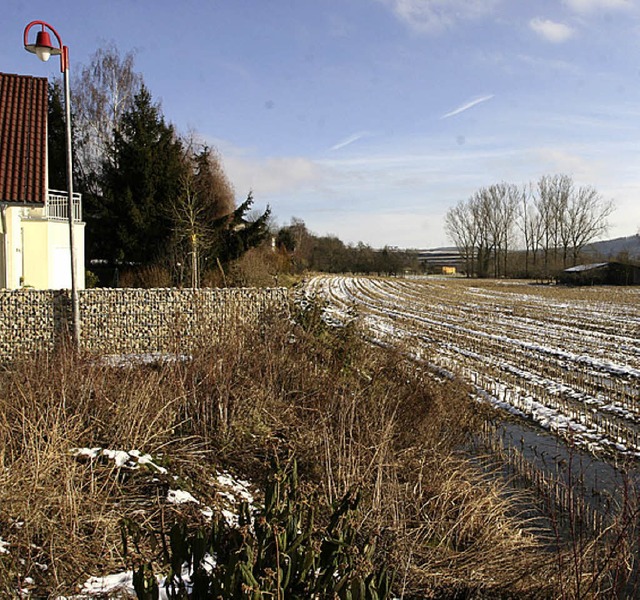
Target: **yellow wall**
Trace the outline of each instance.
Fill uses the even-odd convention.
[[[69,244],[69,227],[67,222],[47,220],[40,217],[37,209],[28,210],[20,207],[7,207],[5,221],[7,230],[3,236],[8,259],[6,263],[6,278],[0,281],[9,288],[30,287],[37,289],[59,289],[71,287]],[[76,288],[85,289],[84,266],[84,223],[79,223],[74,226],[77,252],[76,258],[78,279]],[[28,218],[20,217],[29,214]]]
[[[1,285],[11,289],[21,288],[22,266],[21,213],[21,207],[10,206],[2,208],[2,219],[3,233],[2,237],[4,261],[2,267],[2,277],[0,280]]]
[[[47,221],[25,221],[22,223],[23,235],[23,263],[24,267],[23,278],[23,286],[39,289],[47,289],[49,286],[49,269],[48,260],[49,230]]]

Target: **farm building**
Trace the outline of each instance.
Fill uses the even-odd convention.
[[[602,262],[571,267],[561,272],[558,278],[558,283],[573,285],[640,285],[640,266],[633,265],[616,262]]]
[[[426,250],[422,250],[418,252],[418,261],[423,264],[426,268],[432,272],[436,272],[448,275],[456,274],[457,271],[464,270],[464,259],[457,248],[453,247],[447,248],[438,248]]]

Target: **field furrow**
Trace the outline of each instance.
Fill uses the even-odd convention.
[[[402,343],[409,354],[437,368],[461,377],[474,385],[479,395],[504,409],[527,418],[594,451],[640,458],[640,291],[633,288],[594,288],[574,289],[516,283],[490,282],[482,283],[451,279],[381,279],[338,276],[320,276],[307,281],[307,291],[327,299],[332,317],[343,320],[361,315],[375,341],[382,343]]]

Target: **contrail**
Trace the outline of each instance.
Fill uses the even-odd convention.
[[[495,96],[492,93],[491,95],[483,96],[467,103],[442,116],[441,119],[445,119],[459,114],[481,103],[490,100]]]
[[[342,148],[370,134],[366,131],[361,132],[355,133],[352,135],[339,142],[330,148],[331,151],[337,150]]]

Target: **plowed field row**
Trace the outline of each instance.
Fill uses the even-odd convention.
[[[602,451],[628,457],[640,457],[640,291],[636,288],[565,288],[529,285],[525,283],[483,282],[448,279],[382,279],[330,276],[319,276],[307,281],[306,290],[327,299],[334,317],[343,320],[359,315],[379,343],[402,343],[415,358],[459,376],[476,386],[478,395],[511,412],[525,417],[598,453]]]

